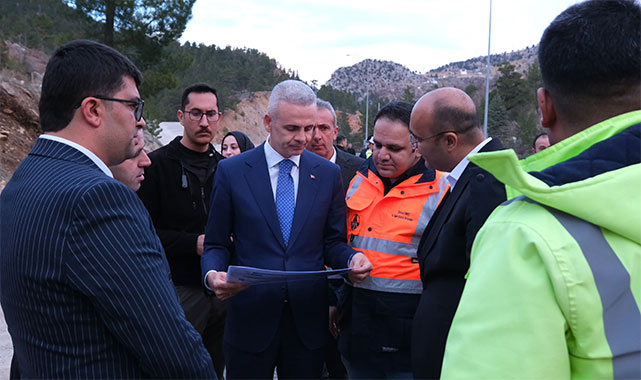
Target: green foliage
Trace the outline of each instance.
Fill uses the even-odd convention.
[[[510,140],[508,127],[509,123],[507,109],[503,100],[499,93],[491,93],[488,108],[488,135],[500,138],[505,145],[508,140]]]
[[[191,17],[191,10],[195,0],[65,0],[65,3],[83,15],[87,15],[101,24],[103,33],[101,40],[108,45],[113,46],[135,43],[130,37],[138,38],[142,36],[162,46],[180,37],[188,21]]]
[[[515,119],[519,112],[520,108],[529,104],[530,103],[527,82],[523,79],[521,74],[515,71],[515,66],[505,61],[499,68],[500,76],[496,83],[496,88],[502,98],[505,105],[506,109],[510,115],[511,119]]]
[[[94,24],[92,20],[84,15],[79,14],[59,0],[2,0],[0,4],[0,32],[4,37],[29,48],[41,49],[46,52],[51,52],[59,45],[70,40],[80,38],[93,38],[94,34],[88,33]]]
[[[267,91],[280,81],[292,78],[294,73],[281,68],[276,61],[255,49],[239,49],[228,47],[221,49],[214,45],[208,46],[187,43],[181,46],[173,43],[166,47],[163,56],[163,61],[166,67],[164,72],[173,74],[177,80],[176,86],[167,86],[154,92],[152,88],[145,94],[146,100],[154,105],[152,116],[160,120],[175,120],[177,110],[180,106],[180,99],[184,88],[195,83],[208,83],[217,89],[218,95],[219,109],[230,108],[238,101],[237,94],[248,91]],[[164,75],[150,79],[161,86],[171,84]],[[145,77],[144,89],[149,78]]]
[[[491,92],[488,113],[488,134],[501,139],[506,147],[512,148],[520,155],[526,154],[529,150],[530,141],[541,129],[538,122],[536,95],[536,89],[542,85],[540,71],[536,63],[529,66],[524,79],[521,73],[515,72],[515,66],[505,61],[499,68],[500,76],[497,81],[495,89]],[[480,105],[480,115],[483,115],[484,107],[484,98]]]
[[[400,100],[403,101],[413,104],[417,101],[416,100],[413,92],[411,87],[410,86],[406,86],[404,89],[403,94]]]
[[[478,91],[477,87],[473,84],[468,84],[470,85],[466,86],[465,90],[464,90],[467,95],[471,97],[473,97],[476,93]]]
[[[356,95],[352,93],[345,91],[335,89],[331,86],[327,85],[322,85],[318,91],[317,94],[318,97],[331,103],[335,109],[351,113],[355,112],[359,109],[359,105],[356,100]]]
[[[338,133],[344,136],[349,140],[349,136],[351,135],[351,129],[349,125],[349,123],[348,116],[346,112],[343,112],[337,111],[337,119]]]

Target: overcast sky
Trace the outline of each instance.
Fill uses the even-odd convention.
[[[301,79],[310,82],[317,79],[319,85],[324,84],[336,69],[359,62],[366,58],[394,61],[422,73],[445,64],[487,54],[489,6],[489,0],[387,0],[324,0],[320,1],[300,0],[197,0],[193,8],[193,16],[180,40],[210,45],[255,48],[278,61],[284,68],[297,70]],[[521,49],[538,43],[546,26],[562,11],[578,0],[493,0],[491,52],[496,53]]]

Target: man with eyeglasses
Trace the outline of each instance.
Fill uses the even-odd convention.
[[[345,292],[352,297],[346,303],[339,341],[339,347],[350,379],[378,379],[382,378],[411,379],[410,332],[412,317],[417,306],[422,289],[416,255],[421,236],[447,187],[444,173],[427,168],[417,149],[410,144],[409,124],[412,104],[400,101],[393,101],[383,107],[375,116],[373,139],[374,149],[372,155],[360,168],[351,183],[346,197],[348,242],[352,248],[363,251],[374,267],[369,277],[359,284],[349,284]]]
[[[424,232],[418,250],[418,258],[423,286],[423,291],[414,317],[412,331],[412,365],[415,378],[428,379],[439,378],[447,334],[465,283],[465,276],[469,266],[469,254],[476,233],[494,208],[506,199],[504,187],[488,178],[488,174],[469,162],[467,156],[474,153],[503,149],[499,139],[485,137],[480,127],[474,101],[464,92],[455,88],[442,88],[427,93],[417,102],[412,111],[410,123],[410,131],[413,145],[420,151],[428,167],[446,172],[449,189]]]
[[[109,168],[137,155],[143,149],[142,130],[145,126],[138,87],[142,79],[140,72],[128,58],[111,48],[93,41],[78,40],[67,43],[56,50],[46,66],[39,105],[40,121],[43,132],[0,196],[0,299],[12,341],[19,374],[24,378],[216,378],[212,362],[197,333],[184,317],[171,281],[165,256],[144,206],[132,191],[114,179]]]
[[[222,378],[224,366],[222,339],[225,317],[225,304],[214,296],[205,293],[200,278],[200,258],[202,254],[205,229],[214,175],[218,163],[223,157],[216,151],[211,143],[216,131],[221,116],[216,89],[206,84],[199,83],[187,87],[182,94],[181,108],[176,113],[184,129],[183,136],[178,136],[167,145],[150,153],[151,165],[145,169],[145,180],[137,193],[150,213],[155,228],[167,255],[173,280],[187,319],[201,335],[205,346],[211,355],[218,376]]]

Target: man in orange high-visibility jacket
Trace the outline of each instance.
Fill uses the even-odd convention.
[[[391,102],[380,110],[375,119],[373,156],[363,164],[352,181],[346,197],[348,211],[347,218],[348,242],[354,248],[365,253],[374,268],[369,278],[351,289],[351,303],[346,303],[346,315],[351,311],[351,320],[342,321],[340,348],[350,379],[367,378],[411,377],[410,335],[412,321],[422,290],[419,268],[416,258],[417,248],[423,232],[446,189],[445,178],[441,173],[427,168],[419,152],[410,146],[409,123],[412,105],[405,102]]]

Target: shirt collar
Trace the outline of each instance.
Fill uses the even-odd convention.
[[[93,162],[108,176],[113,178],[113,174],[103,161],[91,151],[81,145],[67,139],[61,137],[48,134],[43,134],[38,137],[41,138],[51,140],[67,145],[78,150],[87,156]]]
[[[463,172],[466,168],[469,163],[468,157],[472,154],[478,153],[491,139],[491,137],[488,137],[480,143],[465,156],[450,173],[446,177],[451,186],[451,190],[453,190],[455,186]]]
[[[331,156],[330,161],[335,164],[336,164],[337,154],[336,149],[333,147],[332,146],[333,151],[333,155]]]
[[[268,168],[278,165],[281,161],[285,159],[281,154],[274,150],[269,141],[270,139],[269,134],[264,145],[265,153],[266,160]],[[292,161],[298,168],[299,167],[300,155],[295,155],[287,158]]]

